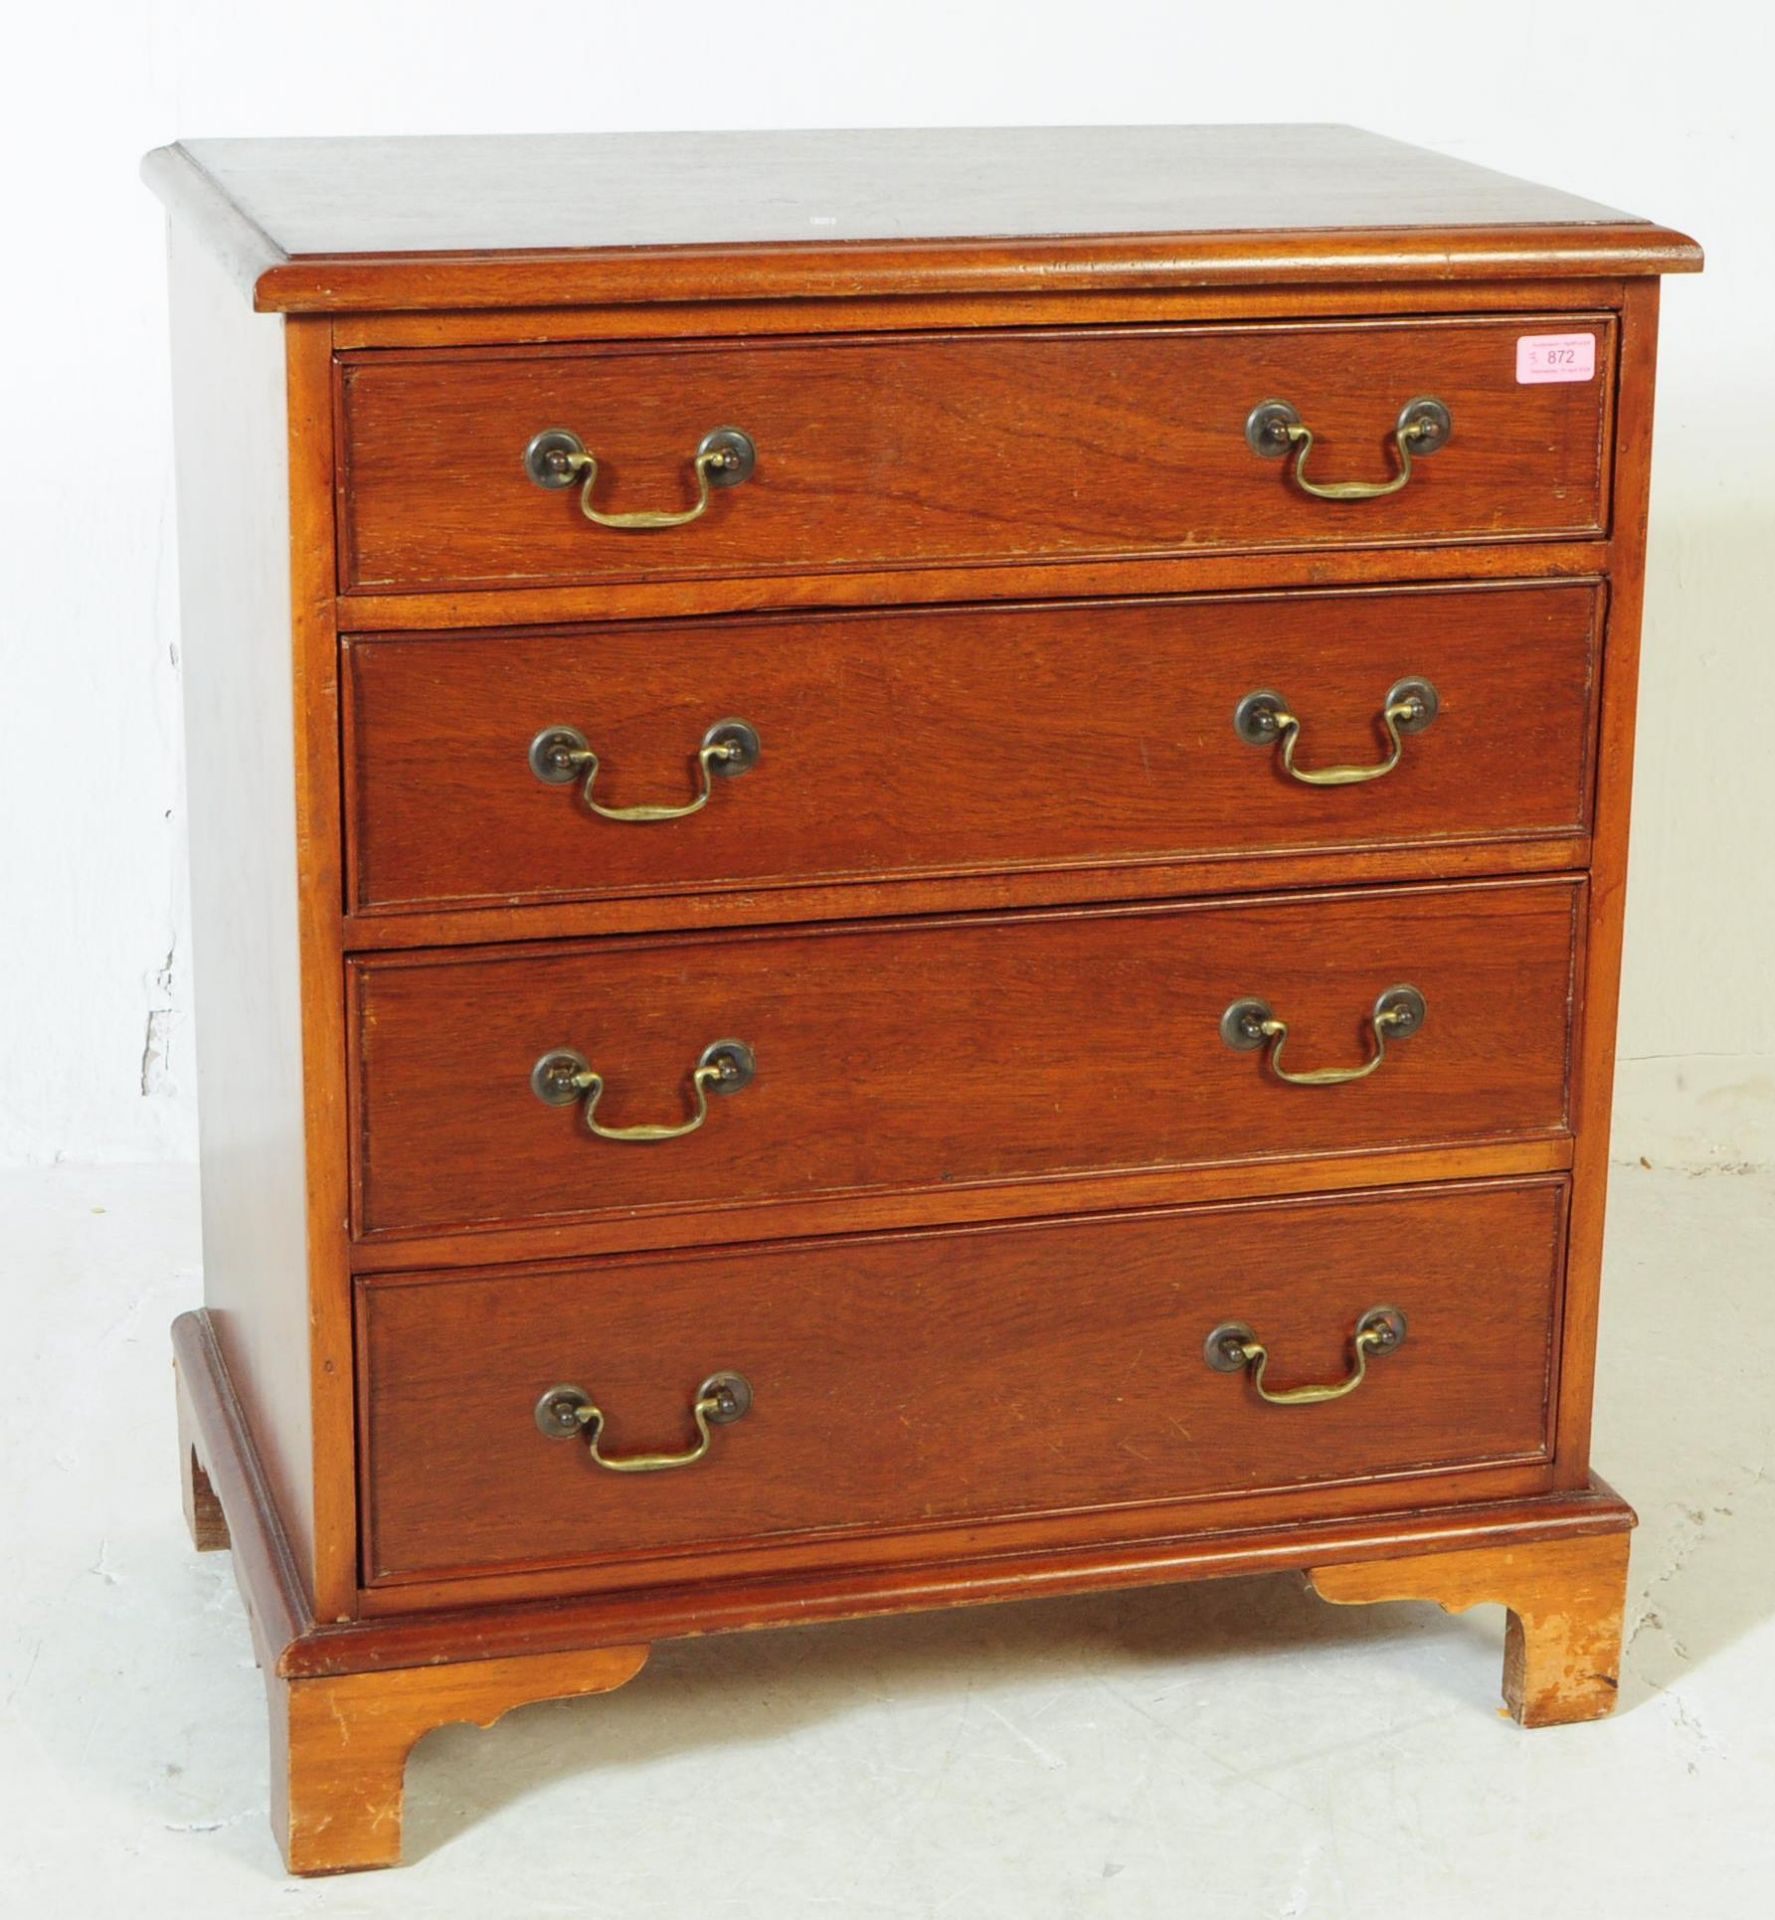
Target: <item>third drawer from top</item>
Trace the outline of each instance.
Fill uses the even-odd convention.
[[[1602,588],[1588,582],[975,607],[619,624],[548,631],[353,637],[345,661],[350,889],[359,912],[1137,863],[1202,862],[1214,890],[1253,884],[1264,857],[1480,842],[1569,842],[1586,831]]]
[[[1545,1139],[1567,1131],[1569,1025],[1583,880],[1553,878],[1083,911],[1064,910],[362,957],[352,963],[357,1231],[370,1235],[803,1202],[866,1194],[939,1194],[1064,1177],[1397,1148]]]

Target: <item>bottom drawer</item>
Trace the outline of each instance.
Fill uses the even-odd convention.
[[[367,1578],[373,1583],[525,1568],[550,1569],[834,1533],[887,1532],[1546,1458],[1551,1364],[1563,1241],[1564,1181],[1543,1179],[776,1244],[465,1277],[401,1276],[363,1282],[359,1298]],[[1340,1399],[1272,1405],[1260,1395],[1255,1355],[1230,1336],[1209,1366],[1204,1343],[1221,1323],[1242,1323],[1269,1354],[1262,1387],[1275,1393],[1350,1377],[1359,1322],[1379,1305],[1404,1315],[1404,1342],[1368,1353],[1363,1382]],[[705,1451],[692,1464],[649,1471],[604,1470],[595,1459],[688,1453],[700,1443],[695,1408],[706,1378],[725,1371],[744,1376],[749,1408],[716,1391]],[[585,1402],[552,1403],[549,1390],[571,1384]],[[620,1563],[586,1584],[622,1584]],[[551,1405],[564,1434],[538,1431]]]

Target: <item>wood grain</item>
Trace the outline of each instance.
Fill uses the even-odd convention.
[[[1542,1456],[1547,1440],[1549,1360],[1563,1231],[1561,1182],[1426,1197],[1407,1194],[835,1241],[484,1279],[367,1286],[362,1293],[361,1402],[365,1410],[366,1564],[372,1581],[524,1563],[593,1565],[706,1544],[819,1534],[873,1536],[913,1525],[1136,1504],[1232,1489],[1305,1488],[1349,1478]],[[607,1414],[601,1442],[612,1455],[681,1450],[696,1438],[688,1413],[700,1381],[722,1368],[744,1374],[756,1401],[694,1467],[648,1476],[597,1471],[581,1441],[545,1439],[531,1417],[538,1397],[560,1382],[578,1383]],[[1222,1321],[1246,1321],[1271,1348],[1274,1387],[1344,1377],[1359,1316],[1389,1302],[1407,1314],[1409,1337],[1347,1400],[1278,1408],[1202,1360],[1203,1341]],[[593,1584],[624,1584],[620,1565]],[[1389,1250],[1411,1248],[1405,1273]]]
[[[505,1657],[384,1672],[292,1679],[268,1673],[272,1753],[271,1817],[290,1873],[316,1875],[396,1865],[401,1861],[405,1763],[421,1736],[442,1725],[465,1722],[489,1728],[513,1708],[533,1702],[612,1691],[634,1677],[647,1660],[647,1646]]]
[[[359,1232],[368,1233],[902,1192],[948,1196],[974,1185],[1339,1151],[1559,1135],[1566,1127],[1566,1049],[1578,889],[1566,880],[1282,899],[635,940],[492,953],[389,956],[354,961]],[[732,1035],[755,1050],[756,1081],[713,1105],[699,1133],[645,1146],[593,1138],[578,1107],[545,1107],[530,1089],[532,1065],[553,1048],[576,1049],[607,1081],[599,1121],[608,1126],[675,1123],[687,1114],[689,1074],[705,1046]],[[1218,1025],[1231,1001],[1258,993],[1292,1024],[1293,1068],[1355,1066],[1368,1057],[1375,997],[1400,981],[1417,985],[1433,1010],[1424,1028],[1367,1080],[1319,1089],[1279,1084],[1259,1054],[1229,1050]]]
[[[412,309],[843,293],[854,296],[981,287],[1017,292],[1070,283],[1129,285],[1411,279],[1439,282],[1485,275],[1681,271],[1701,264],[1694,242],[1602,206],[1345,126],[1258,126],[579,135],[484,138],[197,141],[155,151],[143,165],[150,184],[212,244],[263,307]]]
[[[193,235],[175,226],[170,252],[176,469],[180,500],[181,681],[183,690],[200,1147],[207,1173],[202,1185],[204,1292],[306,1586],[313,1587],[317,1531],[313,1381],[308,1312],[307,1117],[304,1104],[297,738],[289,639],[291,608],[289,427],[283,326],[249,314]]]
[[[1217,860],[1217,886],[1261,885],[1265,866],[1290,852],[1577,835],[1587,828],[1591,688],[1599,623],[1594,587],[1116,602],[595,628],[543,634],[351,638],[345,653],[353,892],[357,907],[509,905],[616,896],[1150,861]],[[1388,690],[1408,671],[1436,685],[1441,711],[1384,781],[1330,789],[1301,785],[1233,730],[1234,706],[1256,687],[1277,687],[1304,720],[1300,765],[1380,764],[1388,746],[1379,718]],[[524,758],[539,728],[579,728],[600,756],[595,796],[602,805],[685,804],[698,789],[695,752],[710,724],[741,714],[766,743],[757,768],[714,784],[711,804],[692,818],[637,826],[592,815],[578,787],[539,783]]]
[[[876,1563],[859,1569],[782,1549],[751,1577],[712,1579],[709,1561],[683,1566],[680,1579],[652,1587],[515,1606],[486,1583],[457,1580],[424,1611],[425,1589],[413,1585],[365,1593],[361,1618],[349,1623],[316,1622],[308,1611],[223,1361],[201,1312],[175,1322],[174,1339],[203,1451],[232,1527],[234,1560],[262,1664],[286,1678],[388,1670],[477,1659],[633,1645],[661,1638],[1201,1578],[1296,1569],[1482,1545],[1522,1544],[1622,1532],[1636,1524],[1631,1508],[1594,1477],[1583,1489],[1549,1492],[1531,1469],[1495,1469],[1322,1489],[1309,1519],[1254,1512],[1252,1502],[1219,1502],[1179,1532],[1176,1508],[1141,1509],[1130,1516],[1139,1527],[1115,1527],[1115,1513],[896,1537]]]
[[[378,591],[855,570],[972,562],[1108,558],[1211,550],[1599,533],[1606,525],[1605,396],[1612,387],[1613,319],[1573,316],[1204,328],[1000,332],[345,356],[341,359],[342,587]],[[739,426],[757,443],[757,470],[690,525],[638,533],[595,526],[582,515],[577,490],[539,491],[523,469],[524,447],[543,428],[571,428],[599,460],[599,511],[678,510],[691,502],[691,458],[706,433]],[[1248,412],[1271,397],[1291,401],[1313,431],[1316,477],[1383,481],[1394,471],[1393,428],[1402,408],[1417,395],[1436,395],[1452,410],[1454,435],[1387,499],[1330,503],[1302,493],[1289,462],[1259,458],[1243,438]],[[1584,330],[1597,339],[1596,380],[1523,386],[1514,377],[1518,335]]]
[[[349,1171],[337,1147],[346,1129],[346,1075],[342,954],[346,836],[342,812],[340,656],[329,577],[335,530],[330,477],[334,464],[330,323],[325,317],[295,316],[284,322],[290,459],[290,646],[296,752],[293,774],[296,811],[303,1112],[308,1269],[309,1373],[313,1423],[315,1524],[313,1577],[316,1607],[335,1620],[350,1617],[356,1592],[356,1518],[348,1249]]]
[[[511,905],[388,906],[354,912],[344,922],[345,949],[362,953],[653,932],[709,930],[852,919],[894,918],[1104,902],[1141,902],[1175,897],[1317,889],[1376,881],[1394,883],[1572,872],[1588,864],[1590,835],[1585,831],[1474,840],[1428,840],[1416,845],[1373,844],[1314,852],[1232,849],[1161,860],[1047,862],[1006,870],[890,879],[864,878],[612,895]]]
[[[1590,1474],[1589,1443],[1647,500],[1657,275],[1701,264],[1680,233],[1345,129],[1238,128],[194,144],[145,164],[171,209],[209,1311],[176,1324],[181,1486],[196,1545],[230,1545],[273,1707],[275,1816],[299,1872],[377,1864],[397,1854],[403,1760],[426,1727],[625,1680],[659,1637],[1266,1569],[1307,1570],[1328,1598],[1506,1605],[1510,1707],[1529,1725],[1595,1716],[1613,1703],[1629,1509]],[[730,421],[757,438],[759,471],[693,526],[646,537],[603,532],[520,472],[529,435],[559,423],[593,445],[607,510],[681,502],[696,440]],[[760,728],[765,758],[691,821],[625,832],[528,776],[529,736],[558,721],[593,739],[615,804],[681,794],[702,729],[731,712]],[[1382,783],[1310,793],[1232,735],[1232,704],[1265,683],[1304,715],[1303,762],[1375,758],[1379,697],[1409,672],[1437,682],[1444,711]],[[576,1046],[607,1076],[607,1122],[675,1120],[699,1049],[734,1034],[757,1048],[759,1078],[687,1138],[646,1148],[601,1141],[527,1087],[538,1054]],[[1386,501],[1317,503],[1243,444],[1250,406],[1285,396],[1314,428],[1316,476],[1381,478],[1399,405],[1426,392],[1453,407],[1454,439]],[[697,1381],[724,1365],[749,1374],[757,1404],[694,1468],[630,1479],[535,1431],[535,1398],[567,1378],[597,1392],[612,1450],[684,1445]],[[1289,1088],[1217,1036],[1228,1000],[1259,992],[1290,1022],[1292,1066],[1355,1065],[1376,993],[1406,979],[1427,993],[1429,1024],[1359,1084]],[[1252,1322],[1285,1385],[1339,1375],[1356,1315],[1387,1301],[1411,1334],[1349,1400],[1275,1408],[1200,1358],[1209,1324]],[[1584,329],[1599,341],[1595,380],[1519,385],[1517,336]]]
[[[752,1243],[781,1237],[923,1226],[938,1221],[964,1224],[1112,1209],[1268,1198],[1287,1194],[1352,1192],[1410,1182],[1521,1176],[1568,1171],[1574,1154],[1571,1135],[1562,1133],[1485,1143],[1356,1150],[1147,1170],[1061,1174],[1011,1186],[993,1184],[796,1199],[747,1206],[648,1211],[515,1222],[501,1226],[378,1235],[354,1243],[350,1263],[357,1274],[396,1274],[420,1268],[475,1271],[498,1262],[599,1257],[607,1253]]]
[[[1611,224],[1629,218],[1618,210],[1355,128],[1267,125],[640,133],[400,138],[196,140],[179,148],[289,255],[585,249],[916,238],[1334,229],[1361,226]]]
[[[1525,1727],[1569,1724],[1608,1716],[1617,1705],[1630,1537],[1623,1532],[1577,1539],[1511,1545],[1312,1568],[1308,1578],[1322,1598],[1344,1605],[1427,1599],[1454,1613],[1484,1603],[1501,1603],[1509,1610],[1503,1690],[1510,1716]]]
[[[228,1549],[230,1540],[225,1511],[210,1472],[206,1448],[191,1397],[178,1364],[175,1359],[176,1426],[182,1507],[194,1550],[201,1553]]]
[[[1608,569],[1609,543],[1592,536],[1567,540],[1476,540],[1448,546],[1370,546],[1351,538],[1343,548],[1241,553],[1203,552],[1166,558],[1087,562],[1028,560],[1015,564],[821,574],[624,581],[613,584],[341,595],[334,609],[340,631],[372,634],[575,624],[611,620],[745,614],[788,609],[937,606],[1032,598],[1136,596],[1440,583],[1594,578]]]
[[[1444,290],[1509,275],[1577,282],[1700,271],[1702,250],[1685,235],[1639,221],[1610,225],[1419,229],[1368,228],[1276,235],[1243,233],[1103,239],[1059,236],[1024,242],[927,242],[642,248],[594,255],[572,252],[398,256],[335,256],[271,265],[250,285],[255,306],[264,311],[345,313],[501,310],[549,305],[622,309],[659,302],[964,295],[981,296],[1241,287],[1302,288],[1407,282]]]
[[[338,313],[330,316],[339,348],[500,345],[653,338],[714,338],[780,334],[836,334],[1014,325],[1060,327],[1278,318],[1301,319],[1567,310],[1584,313],[1620,309],[1626,280],[1601,278],[1463,280],[1440,287],[1383,280],[1328,286],[1217,286],[1155,290],[1044,291],[1027,287],[1013,295],[984,293],[916,294],[803,298],[791,302],[762,300],[657,301],[646,305],[508,308],[503,310]]]
[[[1574,1055],[1574,1112],[1579,1126],[1563,1359],[1559,1452],[1559,1476],[1568,1485],[1579,1484],[1590,1471],[1590,1422],[1601,1289],[1621,966],[1624,937],[1645,553],[1649,508],[1659,287],[1655,281],[1634,288],[1623,319],[1619,440],[1617,446],[1617,559],[1611,582],[1598,746],[1599,794]]]
[[[245,1604],[257,1663],[267,1674],[280,1666],[285,1649],[319,1626],[308,1582],[266,1470],[266,1463],[208,1308],[179,1314],[171,1328],[181,1448],[181,1491],[193,1466],[200,1469],[221,1510],[232,1558],[232,1569]]]

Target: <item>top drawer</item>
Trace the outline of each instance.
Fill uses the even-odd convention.
[[[342,585],[356,591],[610,583],[639,578],[769,575],[1176,555],[1204,551],[1600,534],[1607,524],[1606,452],[1616,335],[1609,316],[1005,332],[362,354],[343,359]],[[1593,337],[1595,371],[1589,378],[1518,383],[1518,338],[1552,333]],[[573,436],[595,463],[556,459],[553,489],[532,482],[525,459],[532,438],[554,428]],[[1254,451],[1246,429],[1256,407],[1285,401],[1312,439],[1257,436],[1271,457]],[[1441,402],[1452,428],[1438,445],[1400,427],[1405,408],[1422,397]],[[753,451],[748,467],[698,459],[709,435],[738,428]],[[1415,454],[1405,485],[1361,498],[1315,498],[1302,484],[1380,486],[1401,476],[1401,446]],[[682,525],[609,526],[585,515],[682,515],[708,504]]]

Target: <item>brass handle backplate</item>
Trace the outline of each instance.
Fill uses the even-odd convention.
[[[1255,998],[1238,999],[1227,1008],[1220,1021],[1220,1033],[1227,1046],[1242,1052],[1268,1048],[1267,1059],[1271,1072],[1281,1081],[1300,1086],[1330,1086],[1364,1079],[1377,1070],[1385,1060],[1389,1038],[1398,1041],[1408,1039],[1422,1028],[1428,1014],[1423,994],[1411,985],[1398,985],[1378,996],[1370,1015],[1375,1048],[1367,1061],[1355,1068],[1326,1068],[1303,1072],[1290,1071],[1282,1065],[1282,1052],[1290,1031],[1287,1022],[1276,1017],[1268,1002]]]
[[[586,809],[606,820],[628,823],[647,823],[680,819],[699,812],[711,798],[713,777],[735,778],[750,770],[758,761],[762,746],[756,731],[745,720],[729,718],[708,728],[697,751],[698,790],[690,801],[676,805],[607,806],[594,799],[594,785],[600,770],[600,758],[581,731],[561,723],[543,728],[531,742],[527,759],[535,778],[551,786],[580,782],[580,797]]]
[[[1248,1324],[1228,1321],[1213,1329],[1205,1341],[1204,1356],[1210,1369],[1227,1374],[1250,1370],[1251,1384],[1263,1400],[1273,1405],[1311,1405],[1336,1400],[1354,1392],[1365,1380],[1369,1360],[1396,1352],[1406,1339],[1407,1323],[1403,1314],[1396,1308],[1381,1306],[1370,1309],[1359,1318],[1352,1337],[1352,1367],[1344,1379],[1335,1383],[1280,1390],[1269,1389],[1264,1382],[1270,1355]]]
[[[1274,398],[1256,406],[1246,420],[1245,435],[1251,450],[1264,459],[1285,459],[1292,454],[1292,481],[1303,493],[1327,501],[1356,501],[1386,497],[1401,491],[1412,478],[1414,458],[1427,457],[1446,445],[1452,433],[1452,417],[1447,405],[1432,397],[1419,397],[1407,403],[1397,418],[1392,436],[1398,459],[1397,471],[1386,481],[1316,482],[1307,476],[1306,465],[1315,437],[1292,404]]]
[[[751,1083],[757,1067],[752,1049],[742,1041],[724,1040],[709,1045],[699,1057],[691,1077],[695,1112],[682,1123],[611,1127],[597,1121],[596,1110],[605,1090],[605,1079],[581,1054],[566,1048],[551,1050],[535,1062],[530,1079],[532,1091],[544,1104],[563,1107],[583,1099],[586,1128],[601,1139],[620,1142],[656,1142],[675,1139],[697,1131],[708,1117],[708,1094],[732,1095]]]
[[[1336,766],[1314,770],[1298,767],[1294,761],[1302,725],[1279,692],[1263,688],[1245,695],[1234,711],[1234,726],[1241,739],[1262,748],[1282,744],[1281,763],[1287,775],[1299,783],[1319,787],[1335,787],[1370,782],[1394,771],[1403,756],[1405,735],[1423,731],[1438,717],[1440,699],[1432,682],[1416,676],[1398,680],[1387,693],[1380,715],[1392,748],[1386,760],[1370,766]]]
[[[536,1404],[534,1415],[539,1431],[551,1438],[585,1437],[590,1460],[599,1468],[618,1473],[648,1473],[690,1466],[705,1457],[712,1443],[712,1427],[737,1422],[751,1409],[753,1395],[749,1382],[739,1373],[724,1371],[712,1374],[699,1386],[691,1411],[699,1439],[688,1449],[675,1453],[645,1453],[610,1457],[599,1449],[605,1415],[585,1390],[571,1384],[549,1389]]]
[[[692,463],[699,494],[693,506],[683,510],[604,513],[592,505],[598,474],[598,461],[577,434],[566,428],[547,428],[533,437],[525,448],[523,463],[527,475],[536,486],[553,492],[579,484],[579,506],[586,519],[605,528],[628,531],[657,530],[685,525],[703,516],[712,501],[712,489],[738,486],[751,476],[756,464],[756,448],[751,438],[738,428],[723,427],[706,434],[696,449]]]

